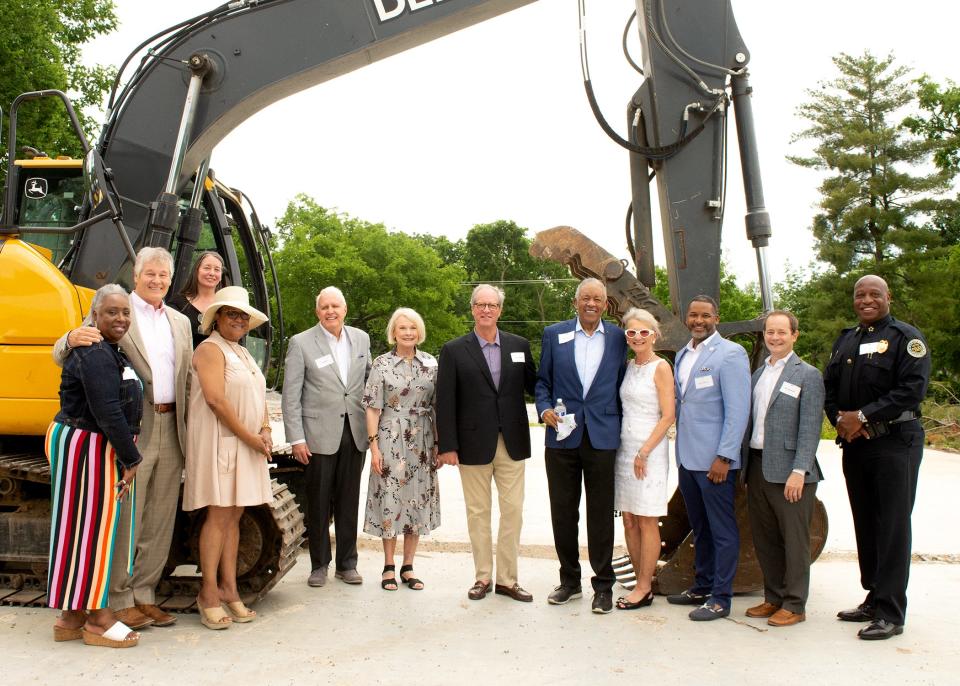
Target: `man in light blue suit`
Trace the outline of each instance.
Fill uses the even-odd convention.
[[[555,546],[560,564],[560,585],[547,597],[550,604],[559,605],[582,596],[578,538],[581,482],[587,495],[587,531],[589,558],[595,575],[591,580],[595,592],[592,612],[605,615],[612,610],[612,589],[615,579],[612,564],[614,533],[614,468],[616,451],[620,442],[620,408],[619,387],[625,372],[626,344],[623,330],[601,319],[607,304],[606,288],[600,280],[590,278],[581,282],[577,289],[574,302],[578,317],[544,329],[539,372],[535,390],[537,412],[547,426],[545,456]],[[575,416],[576,427],[568,437],[558,441],[557,431],[558,419],[554,409],[557,399],[562,399],[569,415]]]
[[[734,513],[734,494],[737,471],[740,467],[741,446],[750,414],[751,381],[748,358],[743,347],[723,338],[716,330],[719,319],[717,303],[707,295],[694,297],[687,310],[686,324],[691,333],[691,341],[676,355],[676,451],[679,475],[679,488],[684,499],[695,542],[695,585],[680,594],[667,596],[672,604],[700,605],[688,615],[695,621],[708,621],[730,615],[733,579],[736,571],[739,549],[739,533]]]

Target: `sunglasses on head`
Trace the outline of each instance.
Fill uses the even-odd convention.
[[[649,329],[627,329],[625,332],[626,338],[637,338],[635,337],[646,338],[648,337],[655,332]]]

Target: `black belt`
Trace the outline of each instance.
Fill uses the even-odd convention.
[[[891,420],[884,420],[864,423],[864,428],[867,432],[870,438],[882,437],[891,433],[899,432],[901,424],[918,419],[919,413],[912,411],[904,411],[897,417]]]

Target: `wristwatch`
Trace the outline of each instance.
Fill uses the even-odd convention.
[[[857,415],[857,420],[864,424],[868,423],[867,417],[866,417],[862,411],[863,410],[858,410]]]
[[[721,461],[728,465],[732,463],[732,460],[729,458],[721,456],[718,456]]]

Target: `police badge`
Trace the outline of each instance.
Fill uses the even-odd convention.
[[[881,339],[877,344],[877,353],[881,354],[886,352],[889,346],[889,342],[885,339]]]

